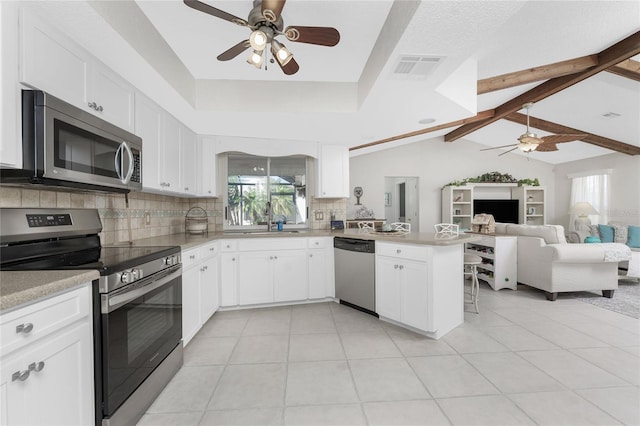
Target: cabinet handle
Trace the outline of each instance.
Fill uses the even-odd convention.
[[[402,252],[400,251],[402,250],[398,249],[396,250],[397,254],[400,254]]]
[[[272,256],[271,255],[269,259],[272,260],[275,258]]]
[[[317,241],[316,240],[315,245],[319,245],[319,242]]]
[[[208,190],[208,193],[211,194],[211,190]]]
[[[187,187],[185,187],[184,190],[187,191],[190,189]]]
[[[232,257],[232,261],[235,261],[236,260],[235,256],[233,259]]]
[[[41,362],[33,363],[29,364],[28,369],[30,371],[34,371],[39,372],[43,370],[45,366],[45,364],[42,360]]]
[[[399,268],[401,270],[405,267],[402,265],[400,265]]]
[[[394,269],[398,269],[399,265],[395,264],[394,267]]]
[[[31,323],[24,323],[26,324],[21,324],[16,326],[16,333],[20,333],[29,334],[33,329],[33,324]]]
[[[203,268],[202,266],[200,269],[201,272],[204,272],[205,270],[204,266]]]
[[[309,254],[309,257],[312,258],[313,256],[313,254]]]
[[[206,265],[202,268],[205,270],[209,269],[208,268],[208,266]]]
[[[21,370],[23,371],[18,371],[13,373],[12,376],[12,382],[18,380],[23,381],[27,380],[30,374],[30,371],[28,370]]]
[[[167,186],[170,187],[170,183],[167,183]]]
[[[278,259],[277,256],[274,256],[274,259],[277,260]]]
[[[209,250],[212,252],[215,251],[215,248],[211,247]]]
[[[189,258],[193,260],[194,258],[195,260],[195,255],[190,255]]]
[[[94,102],[90,102],[89,101],[88,106],[91,108],[95,110],[97,110],[97,104]]]
[[[99,107],[98,105],[97,111],[101,112],[103,111],[103,107],[100,105]]]

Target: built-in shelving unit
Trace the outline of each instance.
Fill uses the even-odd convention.
[[[448,186],[442,189],[442,223],[449,223],[458,224],[461,230],[471,230],[471,222],[473,215],[473,188],[464,186],[459,187],[453,186]]]
[[[482,264],[477,266],[478,275],[478,279],[486,282],[495,290],[499,290],[504,288],[508,288],[513,290],[517,289],[517,236],[491,236],[483,236],[481,240],[473,243],[467,243],[466,248],[467,253],[478,255],[482,258]]]
[[[519,200],[519,223],[533,225],[542,225],[546,224],[546,188],[541,186],[534,187],[530,186],[521,186],[512,189],[512,199],[516,199]]]

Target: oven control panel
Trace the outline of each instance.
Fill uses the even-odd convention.
[[[40,227],[57,226],[68,225],[72,225],[71,216],[70,214],[26,214],[27,221],[29,228]]]

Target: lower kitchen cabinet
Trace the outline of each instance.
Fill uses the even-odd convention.
[[[462,323],[464,318],[463,295],[463,249],[461,245],[433,246],[376,242],[376,311],[382,318],[405,326],[437,339]]]
[[[234,306],[238,305],[237,276],[238,278],[238,257],[237,253],[223,253],[220,256],[220,306],[225,307]]]
[[[2,329],[3,345],[8,341],[12,341],[10,352],[3,347],[3,355],[0,359],[0,425],[87,425],[94,423],[93,341],[92,336],[91,296],[90,283],[83,287],[0,316],[0,325]],[[33,327],[30,332],[16,330],[18,325]],[[53,328],[48,325],[59,323]],[[70,319],[61,322],[60,318]],[[16,340],[12,335],[19,335]]]
[[[218,270],[217,242],[197,247],[183,252],[182,299],[182,315],[183,345],[187,345],[208,319],[213,315],[220,305]]]
[[[286,252],[280,252],[275,255],[272,265],[272,274],[274,293],[274,301],[278,302],[304,300],[308,298],[307,274],[307,264],[304,250],[293,250]]]

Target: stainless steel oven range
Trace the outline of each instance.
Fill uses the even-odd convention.
[[[0,213],[0,268],[7,270],[97,269],[101,277],[93,283],[94,353],[96,425],[126,425],[135,424],[182,364],[182,271],[179,247],[102,247],[98,233],[103,229],[96,209],[39,209],[1,208]]]

